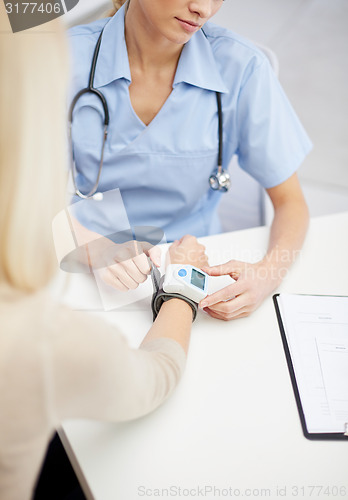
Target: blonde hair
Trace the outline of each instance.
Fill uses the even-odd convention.
[[[128,0],[112,0],[114,7],[112,10],[108,12],[108,16],[110,17],[114,15],[126,2]]]
[[[4,283],[22,291],[32,292],[46,285],[57,269],[57,261],[54,250],[51,225],[54,215],[63,208],[66,172],[65,116],[67,72],[67,50],[62,32],[56,20],[36,28],[13,34],[2,1],[0,7],[0,73],[1,77],[0,98],[0,284]]]

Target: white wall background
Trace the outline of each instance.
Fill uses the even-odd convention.
[[[318,215],[348,210],[348,0],[225,0],[221,9],[212,20],[216,23],[229,28],[251,39],[269,46],[277,54],[280,65],[280,80],[295,109],[311,138],[314,148],[299,170],[299,174],[312,215]]]

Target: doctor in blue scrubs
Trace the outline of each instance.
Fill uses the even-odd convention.
[[[72,60],[71,97],[87,86],[90,77],[92,61],[98,39],[100,44],[92,87],[102,93],[107,103],[110,120],[97,191],[104,192],[119,188],[131,226],[154,226],[162,228],[168,241],[178,240],[187,233],[199,237],[219,233],[220,229],[217,207],[224,193],[210,188],[209,178],[217,169],[219,142],[217,94],[221,96],[223,123],[223,169],[227,169],[233,155],[238,154],[239,164],[265,188],[273,204],[275,213],[267,253],[261,261],[253,264],[233,261],[204,270],[212,275],[228,274],[236,280],[222,290],[206,298],[201,305],[212,317],[227,320],[248,315],[277,287],[302,245],[308,225],[308,210],[295,172],[311,148],[311,143],[281,87],[266,57],[251,43],[233,32],[208,22],[223,4],[223,0],[114,0],[115,10],[110,17],[70,29]],[[89,193],[95,182],[100,164],[105,114],[100,98],[90,93],[83,94],[76,102],[72,114],[72,142],[76,173],[76,184],[81,193]],[[139,263],[139,259],[109,267],[109,283],[120,289],[134,288],[145,279],[150,270],[145,261]],[[105,214],[94,215],[93,230],[98,234],[98,226],[102,227],[108,211],[104,202]],[[82,222],[88,228],[88,219]]]

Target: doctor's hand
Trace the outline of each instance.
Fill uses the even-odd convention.
[[[158,267],[161,263],[161,250],[157,247],[145,241],[139,241],[131,240],[118,243],[89,229],[82,225],[76,217],[70,214],[70,222],[75,235],[75,239],[78,243],[78,247],[64,259],[64,266],[65,270],[73,269],[75,273],[77,268],[84,272],[89,272],[92,270],[97,273],[105,283],[114,288],[121,291],[126,291],[137,288],[139,284],[144,282],[151,271],[151,265],[149,259]],[[127,231],[121,232],[117,236],[121,241],[127,237]]]
[[[260,306],[264,299],[272,293],[279,283],[274,271],[267,263],[261,261],[253,264],[234,260],[232,260],[224,264],[210,267],[204,267],[202,270],[211,276],[217,276],[228,275],[235,281],[222,289],[208,296],[200,302],[199,306],[211,316],[215,318],[227,321],[248,316],[256,309]]]
[[[196,237],[189,235],[185,235],[179,240],[175,240],[169,248],[166,258],[166,266],[170,264],[187,264],[192,265],[196,267],[201,268],[208,265],[208,259],[205,253],[205,247],[197,241]]]
[[[114,263],[109,265],[102,270],[101,275],[104,282],[116,289],[122,291],[134,290],[142,283],[146,281],[147,277],[151,271],[151,265],[148,258],[158,267],[161,262],[161,251],[158,247],[154,247],[145,242],[130,241],[121,245],[116,245],[117,249],[114,248]]]
[[[149,259],[158,267],[161,262],[161,251],[158,247],[153,246],[146,242],[131,241],[120,244],[116,244],[107,238],[103,238],[99,245],[99,249],[94,249],[91,253],[91,245],[89,245],[89,260],[92,268],[99,269],[100,276],[106,284],[118,290],[123,291],[133,290],[146,280],[151,271],[151,266]]]

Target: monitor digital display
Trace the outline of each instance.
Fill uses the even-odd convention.
[[[192,269],[191,280],[191,284],[199,288],[199,289],[204,290],[205,280],[205,276],[204,274],[199,272],[194,269]]]

